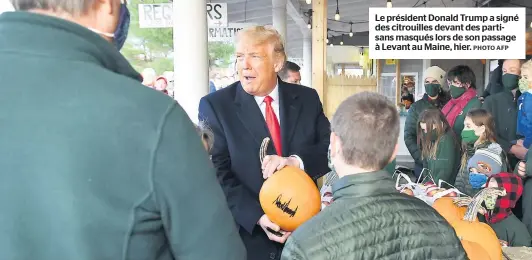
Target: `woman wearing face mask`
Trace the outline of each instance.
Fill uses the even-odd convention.
[[[460,147],[456,137],[440,110],[436,109],[426,109],[420,116],[417,130],[418,144],[421,148],[421,157],[423,161],[423,168],[428,170],[437,185],[441,179],[442,180],[452,185],[454,184],[459,164],[460,154]]]
[[[474,196],[483,186],[486,182],[489,174],[496,174],[500,172],[506,172],[508,169],[506,154],[496,141],[494,121],[490,113],[483,109],[473,109],[466,114],[465,122],[465,126],[461,134],[462,138],[463,153],[458,174],[455,185],[460,191],[470,196]],[[478,162],[487,162],[487,160],[481,158],[483,156],[493,162],[487,167],[483,164],[478,165]],[[477,154],[477,159],[470,160]],[[484,170],[489,169],[489,173]],[[480,150],[484,150],[477,153],[475,153]]]
[[[463,65],[459,65],[450,70],[447,75],[447,79],[450,91],[451,99],[443,108],[442,111],[445,117],[459,139],[464,126],[465,115],[472,109],[481,107],[481,101],[477,98],[476,85],[476,78],[474,72],[467,66]]]
[[[411,105],[406,118],[404,130],[404,141],[415,163],[415,167],[414,171],[416,176],[419,176],[423,167],[423,163],[421,157],[421,150],[417,143],[418,138],[417,133],[417,124],[420,114],[426,110],[432,108],[441,109],[449,99],[448,97],[448,93],[443,90],[442,85],[445,79],[446,72],[439,67],[433,66],[424,71],[424,79],[425,93],[422,99],[415,102]]]
[[[95,259],[129,259],[148,260],[199,259],[246,260],[246,251],[223,192],[192,122],[182,107],[173,100],[142,85],[140,75],[119,51],[126,39],[129,22],[129,13],[125,2],[118,0],[10,0],[16,11],[0,14],[0,78],[4,84],[18,86],[14,88],[0,88],[0,154],[4,157],[0,161],[1,191],[14,199],[1,199],[0,241],[4,241],[0,259],[67,259],[72,260]]]

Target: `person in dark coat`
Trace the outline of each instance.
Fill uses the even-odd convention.
[[[336,172],[340,178],[332,186],[333,202],[318,214],[297,228],[289,238],[282,254],[282,260],[356,259],[361,260],[388,259],[450,259],[457,260],[468,259],[459,239],[450,224],[433,208],[421,200],[399,192],[395,187],[395,182],[384,169],[395,157],[399,148],[398,139],[400,128],[399,114],[385,96],[369,92],[362,92],[346,99],[337,109],[332,120],[331,147],[331,161]]]
[[[0,58],[0,77],[3,83],[18,86],[13,88],[0,87],[0,174],[1,178],[0,251],[1,259],[34,260],[114,260],[118,259],[169,260],[246,259],[246,252],[206,152],[188,115],[173,99],[160,92],[142,85],[140,76],[119,51],[126,39],[129,14],[126,5],[114,0],[89,1],[13,0],[16,12],[1,13],[0,18]]]
[[[515,143],[517,139],[517,120],[518,112],[517,101],[521,94],[518,88],[518,82],[521,72],[521,60],[510,59],[504,61],[502,79],[504,90],[496,94],[488,96],[481,107],[491,113],[495,121],[495,124],[497,136],[497,141],[508,155],[510,169],[514,169],[518,161],[525,159],[528,149]]]
[[[433,66],[424,71],[424,79],[425,93],[422,98],[414,103],[409,109],[404,128],[404,142],[415,163],[415,167],[414,171],[416,176],[419,176],[423,167],[423,161],[421,157],[421,151],[418,145],[417,127],[419,116],[424,110],[431,108],[436,108],[441,110],[448,100],[447,95],[443,89],[442,86],[445,80],[446,72],[437,66]]]
[[[225,192],[229,205],[239,229],[240,235],[247,249],[249,260],[266,260],[279,259],[284,243],[291,233],[283,231],[265,215],[259,201],[259,193],[265,180],[287,165],[303,169],[312,179],[316,180],[328,172],[327,156],[330,134],[330,124],[323,112],[323,108],[316,90],[300,85],[283,82],[276,74],[282,68],[286,57],[281,37],[277,31],[263,26],[252,26],[239,31],[236,48],[239,81],[202,98],[199,105],[199,119],[205,121],[214,133],[214,145],[212,151],[212,161],[216,168],[218,177]],[[267,136],[273,141],[273,145],[269,145],[265,159],[261,162],[259,156],[261,143]],[[281,236],[272,233],[269,229],[281,232]]]

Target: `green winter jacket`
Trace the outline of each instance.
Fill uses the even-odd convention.
[[[435,158],[423,158],[423,168],[428,169],[437,185],[441,179],[452,185],[454,185],[457,173],[460,166],[460,148],[458,144],[455,140],[454,133],[450,130],[440,138],[436,152]]]
[[[172,98],[140,84],[140,76],[114,46],[95,33],[79,25],[57,18],[26,12],[8,12],[0,15],[0,78],[2,82],[0,89],[0,190],[2,195],[0,201],[0,259],[25,260],[130,260],[169,260],[246,259],[246,252],[211,163],[192,122],[183,109]]]
[[[519,96],[519,92],[517,92],[515,97],[511,91],[504,90],[504,91],[487,97],[484,102],[482,108],[490,112],[494,119],[497,136],[497,141],[508,155],[508,159],[510,164],[510,169],[514,168],[518,161],[518,159],[513,154],[509,154],[512,145],[511,142],[517,140],[517,115],[518,111],[517,106],[517,100]]]
[[[325,259],[352,260],[396,259],[440,259],[457,260],[468,259],[454,230],[442,216],[426,203],[414,197],[399,193],[395,188],[395,183],[391,178],[388,172],[382,171],[363,173],[345,176],[333,184],[334,203],[332,203],[317,215],[295,230],[286,243],[281,256],[281,260],[321,260]]]
[[[432,108],[436,108],[441,109],[444,104],[439,100],[430,100],[428,96],[425,94],[422,99],[417,101],[412,104],[408,111],[408,114],[406,118],[404,129],[404,141],[407,148],[410,153],[416,164],[422,164],[421,152],[419,147],[417,143],[417,127],[419,116],[422,112],[428,109]]]

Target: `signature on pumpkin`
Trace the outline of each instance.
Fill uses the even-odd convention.
[[[289,217],[294,217],[298,209],[298,206],[294,209],[289,208],[289,205],[291,201],[291,197],[287,202],[282,203],[281,201],[282,195],[281,193],[273,202],[273,204],[274,204],[285,213],[289,215],[291,216]]]

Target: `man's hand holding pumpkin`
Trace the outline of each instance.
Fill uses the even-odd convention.
[[[297,157],[292,156],[288,157],[281,157],[277,155],[268,155],[264,157],[262,164],[262,168],[263,178],[266,179],[270,177],[277,171],[283,168],[288,165],[289,166],[300,168],[300,162]]]
[[[288,232],[281,230],[279,226],[274,223],[270,221],[266,214],[264,214],[259,220],[257,224],[262,228],[267,235],[270,240],[280,243],[285,243],[288,238],[291,234],[291,232]],[[268,229],[270,229],[276,232],[278,232],[282,234],[282,236],[279,236],[269,231]]]

